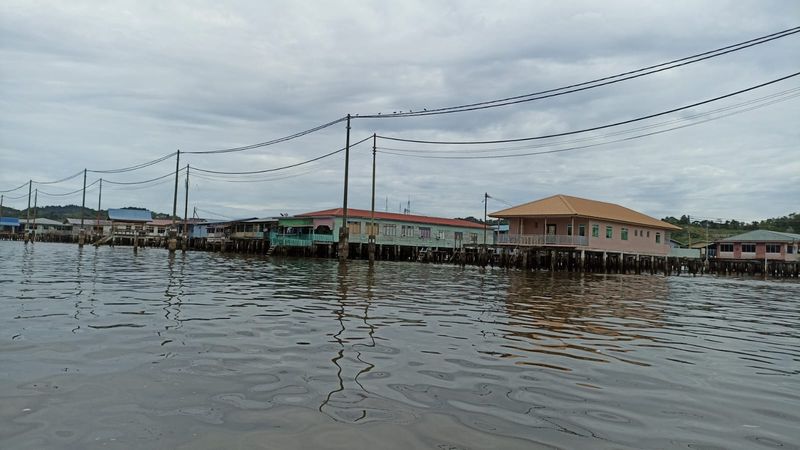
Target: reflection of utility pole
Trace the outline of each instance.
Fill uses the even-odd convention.
[[[28,234],[30,230],[30,212],[31,204],[32,184],[32,180],[29,180],[29,186],[28,201],[26,213],[26,223],[24,237],[26,244],[28,241]]]
[[[177,202],[178,192],[180,157],[180,150],[177,150],[176,155],[176,166],[175,173],[174,194],[173,201],[172,220],[169,233],[168,248],[169,253],[174,253],[177,247],[177,231],[176,224]]]
[[[102,184],[103,180],[101,177],[100,182],[99,189],[98,202],[98,206],[96,216],[96,231],[99,230],[100,232],[101,238],[102,236],[102,228],[100,228],[100,213],[101,209],[102,191]]]
[[[33,218],[33,229],[32,242],[34,242],[36,238],[36,215],[38,204],[38,187],[35,191],[34,201]]]

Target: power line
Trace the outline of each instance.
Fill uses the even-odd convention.
[[[428,154],[432,153],[453,154],[457,152],[464,154],[491,153],[537,148],[555,147],[570,144],[595,141],[607,138],[661,127],[672,124],[692,121],[702,117],[711,116],[718,113],[733,110],[733,112],[690,124],[685,126],[692,126],[750,111],[795,98],[800,96],[800,87],[798,87],[743,102],[688,116],[648,125],[619,131],[598,136],[592,136],[584,138],[518,146],[477,149],[442,150],[436,149],[419,149],[384,147],[376,147],[383,153],[398,155],[418,153]],[[601,143],[604,144],[623,141],[626,139],[621,139]],[[684,127],[675,127],[668,130],[680,129]],[[637,136],[639,137],[648,136],[650,133]],[[572,148],[585,148],[585,146]]]
[[[394,141],[423,144],[456,145],[496,144],[537,140],[574,135],[618,126],[641,121],[669,114],[714,102],[738,95],[786,80],[800,75],[800,71],[795,73],[737,91],[713,98],[664,111],[618,122],[578,130],[531,137],[497,140],[475,141],[443,141],[421,140],[392,137],[378,135],[377,137],[382,139]]]
[[[698,62],[741,50],[795,34],[800,32],[800,26],[713,50],[642,68],[631,71],[579,83],[522,95],[462,105],[418,111],[400,112],[384,115],[380,114],[356,115],[355,118],[386,118],[409,117],[436,115],[470,111],[492,108],[550,98],[591,89],[645,76]]]
[[[6,193],[13,192],[17,190],[21,189],[28,185],[28,182],[26,182],[21,185],[15,188],[6,190],[0,190],[0,193]],[[7,197],[5,198],[9,198],[11,197]]]
[[[704,123],[767,106],[782,100],[773,100],[772,102],[765,104],[753,106],[744,110],[736,111],[720,116],[656,131],[636,135],[614,140],[558,149],[524,153],[495,155],[473,156],[459,156],[461,155],[449,156],[423,155],[398,153],[387,151],[381,151],[380,153],[385,154],[430,159],[494,159],[520,157],[559,153],[591,148],[609,144],[629,141],[640,138],[652,136]],[[799,94],[795,94],[789,98],[796,98]]]
[[[128,182],[122,182],[110,180],[103,178],[104,182],[111,184],[118,185],[137,185],[144,184],[156,181],[173,176],[177,173],[174,171],[165,174],[161,176],[145,180],[140,181]],[[182,168],[178,170],[179,174],[186,171],[186,168]]]
[[[38,192],[46,196],[55,197],[62,197],[76,194],[82,192],[84,188],[79,189],[65,193],[49,193],[39,189]],[[86,190],[88,191],[90,187],[98,183],[99,179],[86,186]]]
[[[232,220],[232,218],[227,216],[222,215],[214,212],[199,208],[195,207],[196,212],[197,211],[204,212],[220,218],[223,218],[227,220]]]
[[[82,170],[72,175],[58,180],[52,181],[43,182],[32,180],[32,184],[43,185],[57,184],[59,183],[73,179],[83,174],[83,170]]]
[[[346,120],[346,117],[342,117],[327,123],[299,132],[286,136],[255,144],[244,146],[216,150],[200,151],[186,151],[181,153],[192,154],[213,154],[238,152],[257,148],[264,147],[291,140],[319,131],[342,122]]]
[[[177,152],[173,152],[159,158],[143,163],[118,169],[98,170],[87,169],[88,172],[97,173],[120,173],[132,171],[147,167],[154,165],[171,158],[177,154]]]
[[[238,175],[259,174],[279,171],[300,166],[332,156],[346,150],[346,148],[341,148],[339,149],[311,159],[297,163],[280,167],[268,169],[260,170],[237,172],[231,172],[208,170],[195,167],[192,167],[193,170],[205,173],[227,175]],[[372,138],[372,134],[366,138],[362,140],[350,145],[350,149]]]

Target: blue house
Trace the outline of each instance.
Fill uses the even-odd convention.
[[[0,238],[6,238],[17,235],[21,231],[20,223],[18,218],[6,217],[0,217]]]

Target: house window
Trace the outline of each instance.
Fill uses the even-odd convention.
[[[793,254],[794,252],[794,246],[792,245],[787,245],[787,254]]]
[[[431,228],[429,227],[420,227],[419,230],[419,237],[422,239],[430,239],[431,237]]]
[[[623,227],[622,229],[621,227],[621,240],[628,240],[628,229]]]
[[[436,239],[442,240],[440,239],[445,239],[445,231],[443,230],[438,230],[437,232]]]
[[[599,237],[599,225],[597,224],[593,224],[592,227],[592,237]]]
[[[568,236],[572,236],[573,232],[572,234],[573,229],[572,224],[567,224],[567,234]]]
[[[634,231],[634,236],[637,237],[638,235],[638,231],[636,228]]]
[[[655,240],[656,244],[660,244],[661,242],[661,235],[658,231],[656,234],[655,232]]]
[[[469,236],[470,242],[475,243],[477,243],[478,238],[478,234],[476,233],[469,233]]]
[[[414,228],[413,226],[409,226],[403,225],[401,231],[401,236],[406,237],[412,237],[414,234]]]
[[[379,225],[375,224],[376,225],[368,224],[366,225],[367,233],[370,235],[378,235],[379,233]]]
[[[646,233],[646,237],[649,238],[650,236],[650,231],[647,231]]]
[[[747,243],[749,244],[742,244],[742,250],[740,250],[744,253],[755,253],[756,249],[756,245],[752,243]]]
[[[397,232],[396,225],[392,224],[390,225],[384,225],[383,228],[383,234],[386,236],[396,236]]]
[[[610,239],[611,238],[613,237],[613,227],[611,226],[606,226],[606,238]]]
[[[580,224],[579,227],[579,236],[583,237],[584,235],[585,237],[585,226],[584,224]]]
[[[731,243],[727,243],[729,244],[720,244],[720,252],[733,252],[733,244]]]
[[[350,222],[348,223],[349,233],[352,234],[361,234],[361,223],[359,222]]]
[[[463,232],[454,232],[454,239],[457,241],[462,241],[463,239]]]
[[[781,251],[781,245],[779,244],[766,244],[766,252],[769,253],[780,253]]]

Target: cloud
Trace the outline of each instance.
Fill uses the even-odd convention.
[[[681,57],[794,26],[800,7],[791,3],[744,1],[704,3],[678,1],[643,5],[639,2],[434,2],[353,2],[334,5],[323,2],[57,2],[6,1],[0,7],[0,190],[32,180],[55,180],[83,169],[106,169],[137,164],[175,151],[226,148],[260,142],[312,127],[345,115],[428,109],[518,95],[579,82]],[[561,193],[620,203],[655,216],[690,214],[752,220],[797,211],[798,185],[798,99],[750,112],[648,138],[572,152],[510,159],[438,160],[378,154],[377,205],[392,210],[411,199],[413,212],[446,216],[482,216],[484,191],[512,204]],[[546,100],[477,112],[420,118],[352,120],[352,142],[374,133],[435,140],[503,139],[574,130],[656,112],[733,91],[796,71],[800,37],[794,36],[701,63],[609,86]],[[193,177],[189,205],[232,216],[268,215],[340,206],[342,199],[343,154],[315,164],[313,172],[299,168],[271,181],[237,183]],[[225,155],[185,155],[181,163],[212,170],[241,171],[276,167],[327,153],[345,145],[344,123],[278,146]],[[140,189],[109,188],[103,195],[105,206],[145,205],[160,211],[171,211],[173,182]],[[371,149],[367,142],[352,150],[350,206],[366,208],[370,205]],[[137,172],[101,175],[110,181],[147,180],[174,170],[173,159]],[[799,85],[795,80],[724,103],[731,104]],[[67,192],[80,187],[80,179],[48,187],[49,192]],[[41,203],[81,202],[79,195],[68,198],[42,198]]]

